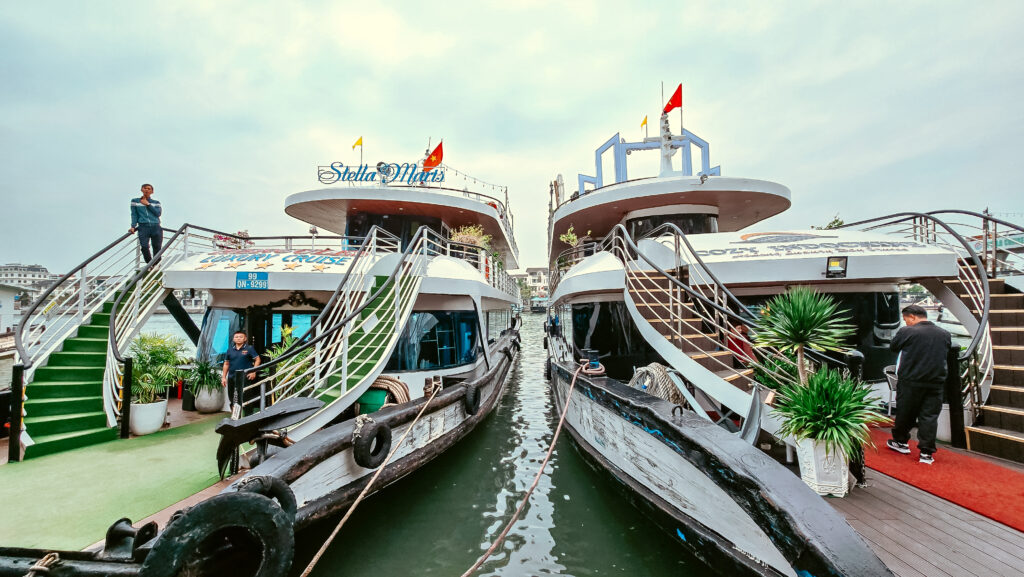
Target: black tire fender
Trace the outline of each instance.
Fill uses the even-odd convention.
[[[275,500],[284,512],[294,518],[297,511],[297,503],[294,495],[287,483],[280,478],[268,475],[257,475],[244,478],[238,482],[237,488],[238,492],[250,492],[259,494]]]
[[[294,533],[293,518],[268,497],[252,492],[222,493],[179,513],[156,539],[141,568],[140,577],[175,577],[180,574],[210,575],[216,566],[235,563],[259,562],[252,572],[244,571],[253,577],[283,577],[290,571],[294,553]],[[231,559],[211,558],[212,554],[223,552],[225,540],[233,545],[227,549]]]
[[[474,415],[479,411],[480,405],[480,391],[479,387],[467,384],[465,388],[465,395],[463,399],[464,408],[467,415]]]
[[[392,430],[386,423],[371,420],[354,430],[352,438],[354,459],[359,466],[369,469],[374,469],[380,466],[385,460],[391,449],[392,441]]]
[[[552,369],[551,362],[550,358],[545,360],[544,371],[544,378],[550,381],[552,377]]]

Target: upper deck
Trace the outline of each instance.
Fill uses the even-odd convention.
[[[518,250],[514,238],[512,217],[506,203],[497,198],[480,193],[428,185],[407,185],[358,183],[359,185],[317,189],[292,194],[285,199],[285,212],[291,216],[340,235],[357,233],[348,226],[350,220],[361,215],[399,216],[433,218],[440,219],[449,229],[467,225],[480,225],[492,239],[492,247],[504,260],[506,269],[518,268]],[[391,231],[400,237],[400,231]],[[381,227],[387,229],[386,222]]]

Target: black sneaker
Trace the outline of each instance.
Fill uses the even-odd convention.
[[[905,443],[901,443],[891,439],[886,442],[887,447],[893,450],[903,454],[910,454],[911,452],[909,445]]]
[[[919,459],[919,463],[926,464],[930,465],[934,463],[934,459],[932,454],[926,453],[921,453]]]

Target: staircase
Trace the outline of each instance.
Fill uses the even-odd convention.
[[[101,312],[94,313],[86,324],[79,326],[77,335],[64,340],[62,350],[50,354],[46,365],[36,369],[34,379],[26,388],[24,425],[33,443],[26,447],[24,458],[36,457],[116,439],[118,430],[108,427],[103,398],[103,379],[107,348],[111,303],[105,303]]]
[[[1008,287],[1003,279],[989,279],[991,306],[989,320],[993,344],[994,374],[987,402],[982,405],[978,423],[966,427],[968,449],[1006,459],[1024,463],[1024,295]]]

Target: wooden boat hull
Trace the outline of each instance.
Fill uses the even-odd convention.
[[[681,408],[610,379],[580,376],[570,399],[565,426],[578,449],[594,467],[612,476],[631,501],[649,513],[653,520],[678,539],[680,545],[723,575],[839,575],[888,576],[892,574],[842,517],[805,486],[796,475],[729,432]],[[559,412],[564,406],[574,367],[551,360],[552,392]]]

